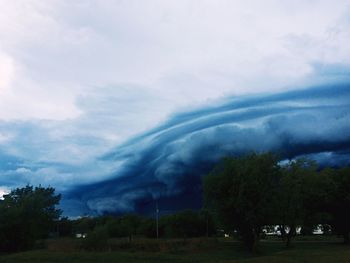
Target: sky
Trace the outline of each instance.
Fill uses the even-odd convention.
[[[14,188],[28,184],[52,186],[63,195],[62,207],[66,215],[136,212],[146,212],[156,199],[162,200],[164,209],[180,209],[185,206],[196,207],[200,202],[200,179],[222,156],[243,154],[250,151],[276,151],[285,159],[306,156],[326,165],[349,165],[350,142],[350,1],[309,1],[153,0],[76,1],[54,0],[0,0],[0,31],[0,196]]]

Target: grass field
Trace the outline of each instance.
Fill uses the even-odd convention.
[[[138,262],[240,262],[254,263],[267,262],[271,263],[298,262],[307,262],[328,263],[346,262],[350,263],[350,247],[336,242],[327,240],[318,240],[312,241],[306,240],[296,241],[292,248],[286,249],[283,243],[272,241],[262,241],[260,245],[260,253],[253,255],[249,254],[242,246],[239,242],[233,242],[230,240],[208,241],[197,239],[198,240],[183,241],[179,240],[175,241],[135,241],[133,245],[116,251],[100,252],[91,252],[81,251],[74,249],[69,249],[69,246],[74,244],[67,240],[60,244],[51,245],[46,249],[31,251],[9,255],[0,256],[0,263],[35,262],[62,262],[66,263],[91,262],[100,262],[104,263],[115,262],[125,262],[129,263]]]

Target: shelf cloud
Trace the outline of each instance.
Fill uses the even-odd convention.
[[[0,22],[0,194],[28,184],[52,186],[63,195],[62,207],[66,215],[137,212],[148,213],[157,199],[163,210],[175,210],[187,207],[199,207],[201,200],[201,178],[225,155],[238,155],[253,151],[273,151],[286,159],[304,156],[314,159],[325,165],[348,164],[349,136],[350,8],[348,0],[296,1],[258,0],[237,1],[227,0],[176,0],[170,1],[106,0],[102,1],[38,0],[2,0]]]
[[[117,147],[102,158],[105,162],[121,163],[120,167],[114,171],[111,179],[78,187],[69,193],[70,198],[82,201],[87,209],[99,213],[116,213],[142,211],[154,200],[168,200],[164,204],[169,209],[180,201],[183,207],[199,205],[201,189],[201,177],[210,171],[215,163],[225,156],[237,156],[251,152],[274,152],[284,159],[303,157],[311,158],[323,165],[350,165],[350,83],[340,83],[325,86],[315,87],[275,94],[229,98],[221,102],[187,112],[176,114],[157,127],[136,137]],[[190,195],[198,201],[183,202],[181,195]]]

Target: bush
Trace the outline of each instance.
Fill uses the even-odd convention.
[[[82,240],[82,248],[89,251],[102,251],[107,250],[109,249],[108,242],[108,232],[105,226],[98,226],[92,231],[88,233],[86,238]]]

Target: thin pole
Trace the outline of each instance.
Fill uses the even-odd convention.
[[[158,204],[158,200],[156,200],[156,236],[158,240],[159,237],[159,213]]]
[[[206,235],[208,239],[209,236],[209,216],[207,211],[206,216],[207,214],[206,221]]]

